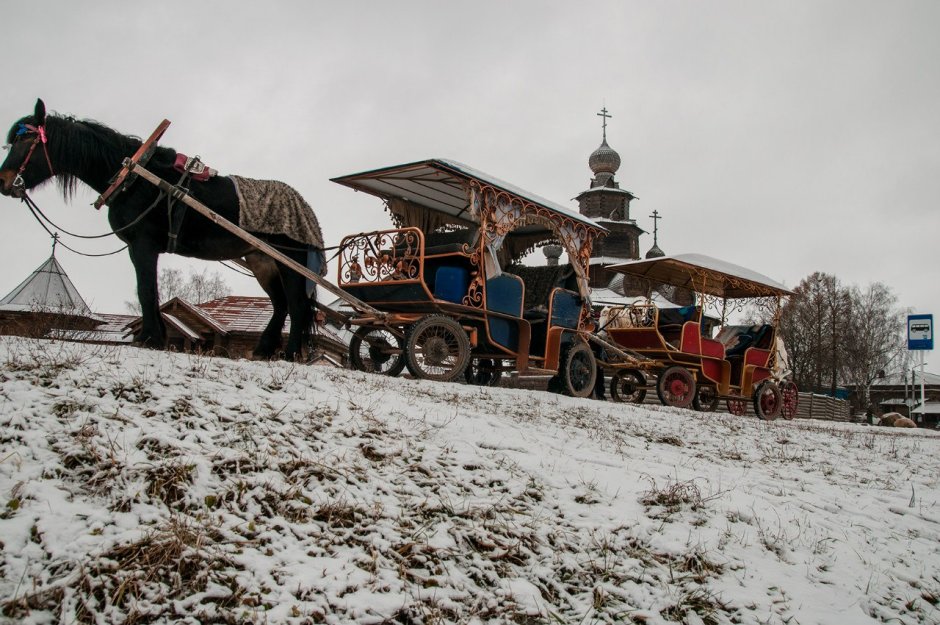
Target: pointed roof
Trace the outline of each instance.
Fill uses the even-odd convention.
[[[94,318],[93,314],[56,258],[53,251],[52,255],[24,281],[0,301],[0,310],[9,311],[41,311],[61,313]]]

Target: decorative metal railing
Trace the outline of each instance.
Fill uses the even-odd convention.
[[[355,284],[420,280],[423,276],[423,258],[424,236],[419,228],[406,228],[355,234],[345,237],[340,244],[338,281],[341,286]]]

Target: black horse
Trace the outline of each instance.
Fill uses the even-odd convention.
[[[274,312],[253,353],[258,358],[269,358],[278,354],[285,318],[290,315],[291,328],[284,356],[290,360],[299,357],[313,321],[314,289],[308,297],[306,278],[260,252],[196,212],[184,210],[182,203],[170,204],[156,186],[139,179],[110,200],[108,217],[111,228],[126,244],[137,276],[137,290],[142,316],[142,328],[135,341],[146,346],[163,348],[167,336],[158,308],[157,271],[159,254],[170,252],[207,260],[243,259],[270,298]],[[8,196],[23,198],[28,190],[54,178],[58,180],[66,201],[72,196],[80,180],[100,194],[106,190],[125,158],[132,156],[142,143],[139,138],[123,135],[99,123],[47,114],[43,101],[37,100],[34,113],[15,122],[8,134],[9,153],[0,168],[0,192]],[[302,238],[269,228],[251,233],[275,247],[292,259],[325,274],[322,236],[314,214],[294,190],[279,182],[263,181],[288,194],[290,207],[306,214],[294,214],[284,221],[305,223],[313,235]],[[241,217],[247,217],[243,185],[259,182],[241,178],[214,176],[203,182],[189,181],[190,194],[229,221],[239,225]],[[146,165],[151,172],[174,185],[180,183],[182,174],[174,166],[177,154],[173,149],[158,147]],[[171,219],[182,224],[173,237],[169,225]]]

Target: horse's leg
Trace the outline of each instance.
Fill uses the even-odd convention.
[[[272,301],[273,313],[253,352],[253,356],[260,359],[268,359],[274,356],[280,347],[283,328],[288,312],[287,300],[281,282],[277,264],[274,260],[262,253],[251,253],[244,257],[247,265],[254,274],[260,285]]]
[[[135,243],[128,246],[129,253],[136,273],[138,297],[142,320],[142,325],[140,333],[134,337],[134,341],[148,347],[161,349],[165,347],[166,337],[165,326],[159,311],[159,301],[157,280],[158,252],[149,245]]]
[[[306,293],[306,279],[295,271],[285,266],[278,264],[283,290],[286,296],[288,309],[291,320],[291,324],[285,356],[289,360],[296,360],[302,357],[304,344],[309,334],[312,317],[312,309],[311,302]]]

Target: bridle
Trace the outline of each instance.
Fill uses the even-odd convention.
[[[48,149],[48,143],[44,125],[33,126],[29,124],[19,123],[16,135],[18,137],[30,134],[35,135],[24,160],[20,166],[14,179],[12,185],[13,190],[21,189],[25,192],[25,182],[22,176],[37,146],[41,143],[50,173],[53,177],[55,174],[51,161]]]

